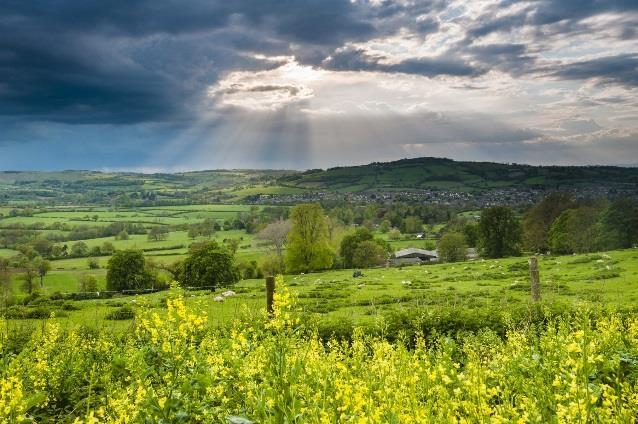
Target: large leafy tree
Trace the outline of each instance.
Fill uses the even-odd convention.
[[[632,246],[638,244],[638,201],[627,198],[620,198],[611,203],[602,213],[600,221],[600,233],[601,243],[606,249],[623,248],[627,248]]]
[[[284,253],[289,233],[291,229],[290,221],[281,219],[269,224],[257,234],[257,238],[264,240],[270,245],[272,251],[276,256],[279,263],[277,268],[282,269],[284,268]]]
[[[465,235],[459,232],[446,232],[441,238],[438,245],[438,251],[440,262],[458,262],[466,260],[467,256],[467,241]]]
[[[380,243],[378,243],[374,240],[366,240],[359,243],[353,253],[353,266],[360,268],[369,268],[382,265],[387,261],[387,249]]]
[[[519,221],[510,207],[504,206],[496,206],[483,210],[479,223],[479,245],[483,255],[490,258],[498,258],[508,256],[512,256],[520,254],[521,237],[521,226]]]
[[[114,253],[108,262],[106,280],[107,286],[107,290],[117,291],[126,290],[147,288],[152,286],[153,282],[152,278],[146,270],[144,257],[142,251],[136,250],[119,250]]]
[[[214,241],[194,245],[190,250],[188,257],[184,260],[181,270],[181,281],[185,286],[194,287],[208,287],[229,286],[235,284],[240,278],[239,273],[234,263],[233,255],[227,250]]]
[[[374,237],[370,230],[364,226],[355,230],[354,232],[343,237],[340,246],[340,254],[342,258],[344,268],[351,268],[354,266],[353,261],[354,253],[360,243],[367,241],[372,241]]]
[[[534,252],[546,251],[549,247],[549,232],[550,228],[554,222],[562,212],[575,206],[575,202],[572,194],[561,192],[555,192],[550,194],[528,211],[523,218],[523,240],[526,248]]]
[[[569,209],[561,213],[550,228],[549,235],[549,245],[552,252],[565,254],[568,253],[580,253],[589,252],[595,249],[596,236],[598,228],[597,224],[599,212],[596,208],[585,206],[574,209]]]
[[[323,210],[320,205],[316,204],[303,204],[295,206],[290,213],[290,218],[292,226],[288,236],[288,244],[285,261],[287,271],[292,272],[307,272],[317,270],[331,268],[333,261],[333,252],[328,241],[328,234],[325,215]]]

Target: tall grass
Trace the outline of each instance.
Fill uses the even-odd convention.
[[[542,325],[509,325],[504,335],[486,329],[450,336],[434,333],[396,337],[393,341],[356,330],[350,339],[323,341],[312,326],[304,325],[297,314],[295,298],[284,288],[276,295],[274,316],[249,310],[228,329],[211,329],[206,316],[188,309],[180,296],[167,300],[167,315],[151,311],[138,318],[134,329],[126,336],[72,329],[63,332],[54,322],[47,322],[18,353],[6,350],[6,339],[0,337],[0,422],[145,422],[152,423],[187,422],[228,422],[229,418],[261,423],[382,423],[511,422],[632,422],[638,414],[638,320],[635,316],[584,309],[545,320]],[[7,323],[0,320],[4,335]]]

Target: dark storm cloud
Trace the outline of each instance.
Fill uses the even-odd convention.
[[[480,17],[467,34],[469,38],[481,37],[494,32],[506,32],[521,26],[528,25],[533,27],[561,23],[559,30],[564,31],[575,30],[581,20],[603,13],[613,12],[638,11],[638,3],[634,0],[537,0],[514,13],[498,16],[496,12],[504,6],[520,3],[516,1],[504,1],[493,7],[492,11]]]
[[[638,10],[637,1],[567,0],[539,0],[506,15],[495,13],[516,1],[505,1],[477,17],[465,17],[462,9],[447,11],[450,2],[441,0],[406,2],[387,1],[379,2],[340,0],[114,0],[110,1],[94,0],[5,0],[0,10],[0,116],[74,123],[130,123],[179,121],[192,119],[208,87],[233,70],[261,70],[279,66],[280,62],[254,59],[256,53],[272,56],[295,55],[299,63],[333,69],[413,74],[431,77],[454,76],[468,78],[467,86],[472,88],[471,79],[494,69],[516,76],[540,72],[564,79],[595,79],[627,85],[636,85],[636,55],[622,55],[550,67],[538,65],[538,46],[531,47],[533,40],[477,46],[476,40],[493,33],[506,32],[525,25],[537,39],[555,33],[588,30],[582,20],[607,12],[628,12]],[[435,57],[413,57],[395,64],[357,48],[345,47],[351,42],[362,42],[408,30],[426,39],[443,30],[443,20],[451,17],[467,28],[463,39]],[[629,19],[616,29],[620,39],[634,39],[636,32]]]
[[[608,56],[590,60],[571,63],[563,66],[552,74],[560,79],[577,80],[594,79],[608,83],[617,83],[629,86],[638,86],[638,54],[621,54],[623,55]]]
[[[444,57],[407,59],[397,63],[388,63],[384,61],[385,57],[377,55],[373,56],[360,49],[344,49],[336,53],[322,64],[328,68],[336,70],[367,71],[372,71],[394,73],[415,74],[432,77],[441,75],[462,76],[476,76],[485,73],[485,69],[472,66],[471,64],[458,58],[450,57]]]
[[[236,69],[264,69],[277,64],[257,61],[242,53],[289,54],[291,42],[334,49],[345,40],[359,39],[373,33],[373,25],[359,18],[354,5],[348,0],[312,0],[289,2],[256,0],[226,1],[192,0],[188,2],[147,0],[125,1],[14,1],[3,1],[0,22],[0,115],[78,123],[126,123],[183,119],[189,117],[189,106],[223,73]]]

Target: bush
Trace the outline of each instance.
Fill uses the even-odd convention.
[[[108,262],[106,279],[107,283],[107,290],[115,291],[132,290],[150,288],[153,284],[153,280],[151,276],[147,271],[145,265],[145,259],[142,252],[138,250],[123,250],[115,252]]]
[[[79,292],[97,292],[98,288],[97,287],[97,279],[93,276],[89,274],[82,274],[79,278]]]
[[[105,318],[108,320],[129,320],[135,318],[135,313],[133,309],[129,305],[125,305],[112,312],[108,313]]]
[[[69,316],[63,312],[57,311],[53,308],[44,306],[33,308],[22,306],[13,306],[8,308],[4,312],[4,317],[7,319],[45,319],[50,318],[52,313],[54,313],[56,317],[62,317]]]
[[[213,241],[192,246],[188,257],[184,260],[183,265],[181,279],[184,286],[189,287],[216,287],[220,285],[228,286],[233,285],[240,279],[240,274],[235,266],[232,254]]]
[[[33,292],[22,299],[22,304],[24,305],[28,305],[39,297],[41,295],[37,292]]]
[[[80,310],[81,308],[74,303],[69,301],[62,303],[61,308],[62,310],[69,311]]]

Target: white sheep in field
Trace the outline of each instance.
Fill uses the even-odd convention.
[[[222,293],[223,298],[224,297],[231,297],[236,295],[235,291],[229,290]]]
[[[216,302],[222,302],[226,299],[222,296],[217,296],[212,299]]]

